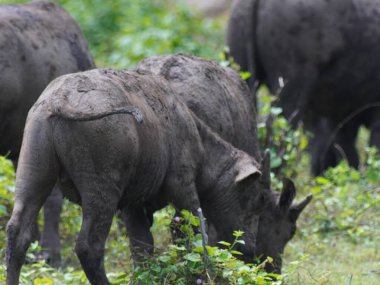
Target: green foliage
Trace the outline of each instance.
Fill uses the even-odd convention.
[[[0,200],[0,220],[8,218],[12,204],[14,193],[14,185],[15,175],[13,165],[10,161],[5,158],[0,156]]]
[[[243,232],[236,231],[234,234],[235,239],[233,243],[224,242],[220,242],[225,248],[206,246],[209,260],[205,262],[204,252],[201,235],[194,233],[194,226],[199,226],[199,219],[195,217],[188,211],[182,211],[184,217],[177,224],[184,237],[178,240],[176,244],[169,245],[168,249],[151,259],[145,263],[139,265],[134,271],[132,275],[132,281],[141,284],[229,284],[282,284],[283,276],[266,273],[263,269],[263,264],[256,265],[250,264],[246,264],[236,258],[236,255],[241,255],[241,253],[233,249],[237,243],[245,243],[241,239]],[[128,275],[118,280],[119,284],[127,281]]]
[[[358,243],[350,242],[347,238],[343,237],[342,238],[338,232],[327,235],[323,239],[318,235],[311,235],[307,237],[301,235],[290,243],[287,248],[284,261],[285,268],[291,266],[292,260],[301,260],[298,267],[287,278],[287,284],[296,285],[312,284],[313,285],[331,285],[340,284],[363,285],[378,285],[380,280],[380,273],[379,250],[378,241],[365,241]]]
[[[380,202],[379,187],[380,177],[379,173],[380,159],[375,149],[367,148],[366,153],[367,157],[364,164],[357,170],[350,168],[345,160],[334,168],[330,168],[325,172],[323,177],[317,177],[311,183],[310,188],[315,200],[310,221],[303,229],[303,233],[317,233],[323,235],[339,232],[340,235],[348,238],[354,242],[361,242],[378,238],[378,230],[380,227]]]
[[[79,1],[65,0],[58,0],[76,19],[79,23],[88,41],[98,66],[125,68],[134,67],[136,63],[145,57],[159,54],[180,53],[178,52],[189,53],[208,58],[215,58],[222,51],[224,44],[224,28],[221,21],[209,20],[203,18],[188,7],[180,0],[113,0],[111,5],[109,1],[95,0],[83,0]]]
[[[56,270],[50,267],[46,264],[41,261],[31,264],[24,265],[21,273],[20,280],[20,284],[27,285],[44,285],[69,284],[88,285],[89,283],[83,271],[79,269],[75,269],[72,267],[68,267],[63,270]],[[5,284],[5,266],[0,264],[0,284]]]
[[[201,235],[194,232],[194,228],[199,226],[199,219],[195,217],[188,211],[183,211],[183,217],[178,225],[183,237],[175,244],[170,244],[167,248],[155,251],[159,252],[155,256],[140,264],[132,270],[131,266],[115,269],[107,275],[112,284],[146,284],[174,284],[239,284],[266,285],[283,284],[285,275],[268,274],[263,269],[265,262],[271,262],[271,258],[259,265],[246,264],[235,257],[242,254],[234,249],[235,245],[244,242],[241,238],[244,233],[240,231],[233,232],[235,239],[233,243],[219,242],[225,248],[206,246],[209,259],[205,264],[204,253]],[[85,274],[78,266],[74,267],[70,266],[57,271],[41,261],[30,264],[24,265],[20,279],[22,284],[88,284]],[[34,255],[38,253],[39,247],[37,241],[31,245],[27,255],[30,260],[35,260]],[[174,211],[171,209],[162,211],[158,216],[165,221],[165,225],[171,219],[170,214]],[[5,281],[5,267],[0,265],[0,283]],[[118,258],[122,250],[117,244],[113,244],[117,252],[113,256]],[[106,268],[109,263],[109,259],[106,259]]]
[[[282,109],[275,106],[275,103],[278,98],[269,94],[269,90],[265,87],[262,87],[257,94],[258,108],[258,133],[260,145],[264,149],[269,149],[271,154],[271,167],[274,174],[272,178],[275,183],[275,185],[280,183],[276,182],[278,178],[287,177],[294,177],[299,173],[305,171],[305,164],[307,164],[307,158],[303,155],[306,150],[308,142],[301,123],[296,128],[291,126],[282,114]]]
[[[15,175],[13,165],[10,161],[5,158],[0,156],[0,260],[4,256],[5,246],[5,230],[6,224],[10,217],[11,211],[13,206],[14,190],[14,185]]]

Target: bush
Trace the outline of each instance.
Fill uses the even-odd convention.
[[[140,264],[135,268],[130,277],[126,274],[122,274],[116,277],[113,284],[125,284],[131,280],[133,285],[136,282],[143,285],[146,284],[171,284],[175,285],[198,284],[245,284],[260,285],[281,284],[284,277],[279,275],[266,273],[263,269],[263,264],[256,265],[250,264],[245,264],[234,256],[242,254],[232,248],[238,243],[243,243],[244,241],[240,239],[244,232],[234,231],[235,240],[233,244],[225,242],[219,242],[226,247],[225,249],[207,246],[208,260],[205,261],[202,239],[200,234],[195,234],[193,228],[199,226],[199,219],[187,211],[182,211],[183,216],[178,223],[179,228],[184,237],[175,244],[171,244],[168,248],[144,263]]]
[[[122,68],[129,68],[134,67],[136,63],[147,56],[175,53],[189,53],[208,58],[216,58],[223,49],[224,43],[224,27],[221,21],[205,19],[185,5],[183,0],[154,0],[150,1],[132,0],[114,0],[111,5],[109,1],[95,0],[83,0],[79,1],[65,0],[58,0],[76,19],[79,23],[88,41],[98,66],[102,66]]]
[[[376,150],[372,148],[366,148],[367,157],[364,164],[357,170],[349,167],[347,162],[343,161],[336,168],[330,168],[325,172],[323,177],[317,177],[312,181],[309,187],[314,196],[315,201],[313,207],[315,208],[309,213],[313,213],[308,222],[303,228],[303,234],[318,234],[325,238],[327,235],[336,233],[347,238],[353,242],[378,239],[378,230],[380,227],[380,219],[378,215],[380,211],[380,190],[379,186],[380,178],[379,169],[380,163],[380,159]]]
[[[6,224],[10,217],[11,212],[13,207],[14,189],[14,185],[15,175],[13,165],[11,162],[4,157],[0,156],[0,259],[5,255],[5,228]]]
[[[225,248],[206,246],[209,260],[205,261],[201,235],[194,232],[194,228],[199,226],[199,219],[187,211],[182,211],[183,217],[178,225],[184,237],[175,244],[170,244],[167,249],[161,250],[152,258],[134,268],[128,267],[124,271],[114,270],[108,274],[112,284],[145,284],[170,284],[174,285],[201,284],[224,284],[277,285],[282,284],[286,275],[269,274],[264,271],[264,263],[256,265],[252,264],[246,264],[235,257],[242,254],[233,249],[236,244],[245,242],[241,238],[244,232],[234,231],[235,240],[232,244],[225,242],[219,242]],[[20,279],[23,284],[88,284],[84,271],[70,266],[58,271],[50,267],[42,261],[31,264],[24,265]],[[39,249],[37,241],[28,250],[28,258],[33,260]],[[168,223],[171,216],[167,215],[168,211],[164,210],[159,222]],[[5,266],[0,265],[0,282],[5,282]],[[115,254],[119,255],[122,250],[119,245]],[[266,262],[272,262],[269,258]]]

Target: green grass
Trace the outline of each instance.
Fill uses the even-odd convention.
[[[313,284],[318,285],[334,285],[338,284],[365,285],[376,285],[380,284],[380,255],[379,240],[359,243],[353,243],[341,238],[339,233],[335,236],[331,236],[327,239],[297,238],[292,241],[287,247],[285,255],[285,269],[291,265],[291,261],[298,260],[305,256],[305,261],[301,261],[296,271],[293,272],[288,279],[288,284],[301,285]]]

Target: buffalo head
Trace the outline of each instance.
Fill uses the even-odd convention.
[[[296,189],[294,184],[291,180],[287,178],[283,180],[283,188],[281,192],[271,190],[270,179],[270,157],[268,151],[264,157],[262,165],[262,183],[266,191],[265,198],[265,204],[260,215],[257,237],[256,248],[256,256],[263,260],[269,257],[273,258],[273,262],[266,264],[265,269],[269,272],[281,273],[282,257],[285,246],[293,237],[297,229],[296,222],[300,214],[312,199],[312,195],[307,196],[303,201],[293,204],[293,201],[296,195]]]

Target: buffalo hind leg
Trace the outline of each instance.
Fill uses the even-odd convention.
[[[19,277],[22,266],[25,260],[26,252],[30,244],[35,238],[37,230],[37,220],[39,211],[47,198],[54,184],[54,178],[50,181],[42,183],[32,176],[29,176],[31,180],[18,182],[16,179],[16,192],[14,208],[10,219],[7,225],[7,245],[6,254],[7,276],[7,285],[15,285],[19,283]],[[27,185],[27,189],[20,185]]]
[[[75,250],[84,271],[87,277],[92,285],[100,285],[109,284],[105,271],[104,264],[104,254],[105,244],[112,222],[113,217],[116,212],[118,200],[117,195],[112,196],[112,193],[119,193],[119,191],[112,189],[100,181],[96,181],[92,183],[86,182],[88,183],[83,183],[84,187],[78,187],[79,191],[81,192],[83,221],[79,235],[77,239]]]
[[[53,267],[58,268],[61,264],[60,246],[59,225],[60,215],[62,207],[63,201],[63,196],[57,186],[55,186],[52,192],[47,199],[43,207],[44,211],[44,221],[43,232],[40,241],[42,249],[41,258],[45,259],[47,263]],[[40,235],[38,225],[36,220],[35,225],[33,225],[34,229],[32,236],[32,241],[39,240]],[[17,169],[18,159],[13,159],[12,162],[15,170]]]
[[[20,157],[16,178],[14,205],[11,217],[7,225],[7,241],[6,258],[7,274],[6,285],[18,285],[20,272],[25,259],[26,252],[32,240],[36,231],[36,223],[39,211],[50,194],[57,179],[58,168],[56,162],[55,155],[49,143],[47,131],[51,129],[42,123],[37,123],[31,122],[26,128],[24,134],[24,143],[22,147]]]
[[[357,169],[359,166],[359,157],[357,149],[355,144],[360,124],[354,119],[347,123],[339,130],[337,135],[335,139],[333,147],[334,147],[338,163],[341,159],[346,159],[350,166]]]
[[[42,256],[47,262],[47,263],[56,268],[58,268],[61,264],[60,245],[59,224],[63,201],[63,196],[57,185],[56,185],[44,205],[44,223],[43,232],[41,238]]]
[[[25,260],[26,252],[31,242],[35,240],[36,234],[36,222],[39,210],[38,206],[19,206],[19,203],[16,203],[10,220],[7,226],[7,237],[8,235],[6,255],[7,273],[7,285],[14,285],[19,284],[19,277],[22,266]]]
[[[379,151],[380,149],[380,108],[374,108],[371,110],[370,117],[370,121],[368,125],[368,127],[370,130],[370,140],[369,142],[370,146],[375,146]]]

